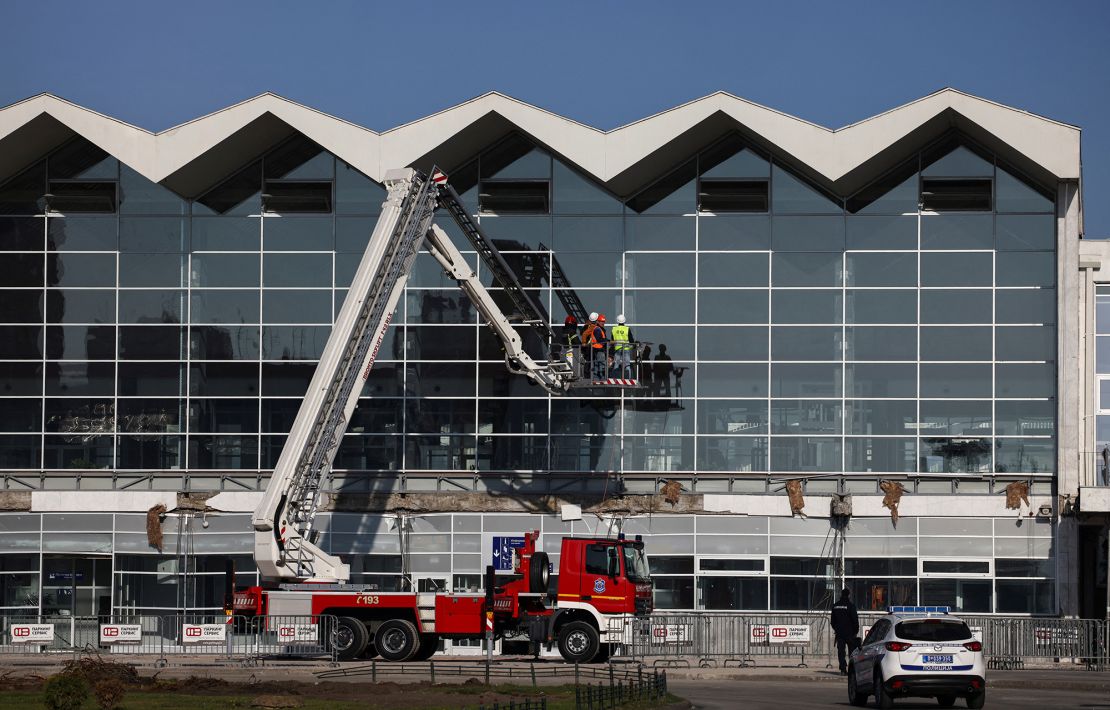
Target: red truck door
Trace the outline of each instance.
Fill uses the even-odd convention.
[[[620,547],[610,544],[590,543],[585,546],[584,565],[580,590],[581,600],[590,603],[601,613],[621,613],[626,611],[628,606],[627,598],[635,592],[623,575]]]

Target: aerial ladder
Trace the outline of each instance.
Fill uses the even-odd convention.
[[[552,332],[543,311],[521,285],[496,248],[468,212],[442,172],[434,169],[429,175],[409,168],[388,171],[384,182],[388,192],[382,210],[266,490],[253,515],[256,563],[263,579],[290,584],[326,582],[341,583],[350,579],[349,565],[319,547],[315,519],[321,503],[323,486],[421,247],[425,247],[465,293],[501,341],[509,370],[525,376],[549,392],[562,393],[579,383],[579,375],[564,357],[537,362],[525,349],[513,321],[531,327],[545,344],[551,342]],[[444,209],[461,229],[512,304],[512,319],[501,310],[445,231],[432,220],[438,208]]]

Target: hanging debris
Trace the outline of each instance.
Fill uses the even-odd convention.
[[[157,504],[149,509],[147,513],[147,530],[148,544],[152,547],[156,548],[160,553],[163,549],[163,541],[162,518],[166,511],[165,505],[161,504]]]
[[[660,487],[660,492],[663,496],[665,501],[672,507],[678,503],[681,493],[684,489],[678,481],[672,480],[668,480]]]
[[[1005,490],[1006,498],[1006,508],[1017,510],[1020,518],[1021,504],[1023,500],[1027,507],[1031,508],[1030,500],[1028,496],[1029,490],[1029,483],[1025,481],[1013,481],[1007,485]]]
[[[794,479],[786,482],[785,486],[788,495],[789,503],[792,515],[796,515],[805,518],[807,517],[803,511],[805,504],[803,494],[802,480]]]
[[[901,483],[894,481],[884,480],[880,482],[880,488],[884,493],[883,506],[890,509],[892,523],[896,528],[899,515],[898,507],[905,489]]]
[[[830,500],[830,515],[831,521],[834,527],[840,529],[847,527],[853,512],[851,494],[833,494]]]

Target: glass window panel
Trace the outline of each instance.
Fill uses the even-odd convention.
[[[748,323],[766,323],[768,316],[768,292],[763,290],[700,290],[698,294],[698,322],[702,324],[727,323],[743,324]]]
[[[698,347],[698,359],[703,361],[708,360],[729,361],[768,360],[768,335],[766,327],[734,327],[730,326],[714,327],[705,326],[699,329]],[[681,357],[680,353],[675,352],[674,356]]]
[[[231,327],[207,326],[192,326],[190,330],[191,344],[191,357],[195,360],[254,360],[259,358],[259,326]]]
[[[567,253],[553,256],[554,265],[561,269],[568,283],[579,290],[583,287],[620,287],[622,280],[622,252]],[[541,265],[543,279],[546,281],[548,268],[547,257],[543,255]],[[510,266],[519,273],[516,268],[510,261]],[[512,255],[506,255],[506,260],[510,259]]]
[[[987,361],[992,359],[992,342],[990,327],[953,327],[921,327],[920,332],[922,360],[954,361],[976,360]]]
[[[0,436],[0,465],[10,469],[22,469],[39,468],[41,456],[40,447],[40,436]],[[0,536],[0,546],[8,546],[2,538],[10,538],[15,536]],[[33,534],[36,541],[33,545],[37,546],[38,533]]]
[[[803,252],[824,251],[843,251],[845,244],[845,224],[842,216],[828,217],[798,217],[780,216],[772,220],[772,249],[778,251],[799,251]]]
[[[1015,290],[1006,289],[995,291],[995,315],[997,323],[1033,323],[1054,324],[1056,320],[1056,289]]]
[[[0,326],[0,359],[27,359],[31,360],[40,359],[43,354],[43,330],[41,326]]]
[[[334,159],[317,145],[303,136],[296,136],[271,151],[264,159],[264,175],[266,179],[331,179],[334,173]]]
[[[922,290],[921,295],[921,323],[964,323],[991,324],[993,315],[992,292],[987,290]]]
[[[921,216],[921,249],[990,249],[994,247],[993,222],[994,218],[990,215],[933,214]]]
[[[44,273],[49,275],[49,285],[57,285],[65,275],[59,272],[59,265],[54,255],[49,255],[49,268],[44,272],[44,258],[41,254],[0,254],[0,274],[3,274],[5,287],[42,287],[44,283]],[[88,285],[77,283],[68,283],[64,285]],[[75,269],[75,276],[79,275],[79,270]],[[103,255],[87,255],[97,257]],[[86,255],[71,255],[77,257]]]
[[[915,214],[911,216],[862,217],[858,216],[849,216],[846,220],[846,245],[848,249],[872,249],[913,250],[918,248],[918,218]],[[914,185],[913,212],[917,211],[917,188],[916,181]]]
[[[189,242],[185,218],[123,217],[120,221],[119,248],[121,252],[135,252],[180,253],[189,250]]]
[[[0,251],[43,251],[45,247],[44,236],[45,225],[41,218],[35,217],[0,217]],[[3,213],[3,206],[0,204],[0,213]],[[0,202],[4,198],[0,197]]]
[[[44,295],[41,289],[34,290],[6,290],[0,291],[0,322],[11,323],[41,323],[43,319],[43,312],[42,308]]]
[[[913,253],[897,252],[853,252],[846,255],[847,260],[845,277],[846,285],[871,287],[880,286],[917,286],[917,255]]]
[[[1030,557],[1037,558],[1051,558],[1053,554],[1053,541],[1049,538],[996,538],[994,548],[997,555]]]
[[[304,396],[316,367],[310,363],[262,363],[262,395],[283,397],[290,396]],[[380,370],[387,370],[384,363],[378,366]]]
[[[261,161],[256,161],[221,183],[193,202],[193,214],[218,215],[240,215],[259,214],[261,210],[261,192],[262,178]]]
[[[774,165],[772,171],[772,203],[773,211],[778,214],[838,214],[842,212],[842,207],[839,201],[835,201],[805,183],[777,165]]]
[[[201,435],[188,437],[188,464],[191,468],[204,469],[229,469],[234,470],[258,468],[258,435],[237,436],[233,435]]]
[[[1054,439],[1016,439],[1000,438],[995,440],[995,471],[1001,473],[1029,472],[1034,473],[1054,472],[1056,468],[1056,448]]]
[[[841,360],[841,352],[842,332],[840,327],[820,327],[797,326],[793,327],[771,327],[771,359],[776,361]]]
[[[46,321],[54,323],[115,323],[116,295],[113,290],[85,290],[67,289],[65,290],[48,290],[46,296]]]
[[[339,214],[375,214],[379,212],[386,195],[385,189],[345,162],[337,159],[336,164],[335,191],[335,211]]]
[[[768,405],[766,400],[713,400],[703,399],[698,402],[698,434],[766,434],[768,429]]]
[[[344,438],[337,455],[336,468],[349,470],[386,471],[395,471],[401,468],[404,438],[399,436],[348,436]]]
[[[1018,251],[1037,250],[1052,250],[1055,246],[1055,216],[1049,215],[997,215],[995,225],[998,250]]]
[[[120,164],[120,214],[184,214],[186,202],[166,188],[149,180],[127,166]]]
[[[408,401],[406,424],[406,431],[413,433],[473,433],[475,429],[475,402],[470,399],[424,399]]]
[[[259,285],[259,276],[260,266],[258,254],[193,254],[191,261],[191,283],[193,287],[250,287]]]
[[[691,251],[695,249],[695,236],[697,223],[693,217],[660,217],[633,215],[626,215],[625,226],[627,248],[633,250]]]
[[[68,141],[48,158],[48,169],[51,179],[117,179],[118,162],[102,149],[82,137]]]
[[[917,417],[917,403],[912,400],[853,400],[847,402],[846,417],[846,433],[858,435],[912,435],[916,429],[915,424]]]
[[[41,160],[17,175],[7,180],[0,188],[0,214],[42,214],[44,207],[43,195],[47,192],[46,185],[46,160]]]
[[[194,396],[258,396],[259,363],[193,363],[190,369],[190,394]]]
[[[259,427],[259,403],[257,399],[198,399],[194,398],[189,401],[189,432],[194,433],[250,433],[257,432]]]
[[[377,217],[338,217],[335,221],[335,251],[340,252],[351,252],[360,254],[364,252],[377,221]]]
[[[845,379],[848,395],[856,397],[914,397],[917,393],[917,366],[909,364],[895,364],[857,363],[846,365]]]
[[[619,217],[555,217],[552,221],[553,239],[552,248],[558,252],[597,251],[622,251],[624,247],[624,234],[623,219]]]
[[[480,227],[501,251],[540,250],[540,243],[551,245],[552,229],[552,220],[545,216],[496,216],[483,214]]]
[[[997,272],[996,280],[998,286],[1034,286],[1051,287],[1055,285],[1055,261],[1053,252],[998,252],[996,266]]]
[[[263,243],[266,251],[321,251],[334,249],[333,220],[329,217],[269,217],[263,221]]]
[[[119,436],[118,441],[118,459],[115,467],[122,469],[152,469],[169,470],[182,468],[184,463],[184,437],[168,436]]]
[[[995,176],[996,204],[996,211],[1001,212],[1054,212],[1053,200],[1028,185],[1022,180],[999,168]]]
[[[45,340],[46,358],[51,359],[108,360],[115,358],[115,334],[116,330],[114,326],[95,325],[93,326],[55,326],[47,327]]]
[[[1053,577],[1055,572],[1055,562],[1050,559],[1043,560],[1029,559],[994,559],[996,577]]]
[[[917,323],[918,294],[916,290],[869,290],[848,290],[847,295],[846,317],[848,323],[872,323],[876,324],[897,323]]]
[[[703,287],[722,287],[767,286],[769,277],[769,255],[757,253],[703,253],[698,256],[698,284]]]
[[[921,397],[990,397],[992,393],[990,365],[942,364],[922,364],[920,375]]]
[[[1054,400],[1032,401],[1019,401],[999,400],[995,402],[996,434],[1000,436],[1026,436],[1055,435],[1056,408]]]
[[[840,286],[843,267],[842,260],[842,253],[775,252],[772,256],[772,285],[780,287],[797,287]]]
[[[855,326],[846,329],[847,346],[846,355],[847,360],[866,361],[911,361],[917,359],[917,329],[912,327],[879,327]]]
[[[284,434],[289,432],[302,403],[302,399],[286,399],[264,398],[261,402],[261,428],[263,432],[271,432]],[[399,419],[403,408],[402,403],[396,400],[384,399],[360,399],[352,418],[352,423],[358,419],[364,428],[378,419],[373,415],[375,408],[388,410],[393,413],[394,418]],[[367,417],[364,407],[371,412],[371,416]],[[380,431],[388,431],[384,426]],[[379,431],[377,428],[370,431]],[[353,428],[348,428],[349,433]]]
[[[179,362],[145,363],[119,362],[118,367],[118,395],[123,396],[185,396],[185,373],[183,365]]]
[[[191,323],[257,323],[259,319],[259,296],[257,291],[249,290],[240,291],[194,290],[191,294]]]
[[[793,364],[787,363],[771,363],[771,395],[775,397],[839,397],[841,393],[841,365],[820,363]]]
[[[407,323],[435,323],[472,324],[476,322],[476,312],[469,300],[458,288],[453,289],[433,289],[411,290],[406,293]],[[616,307],[619,297],[619,291],[610,292],[578,292],[585,302],[595,301],[603,305],[607,302],[601,298],[593,299],[594,294],[603,293],[608,299],[608,303]],[[341,303],[346,294],[336,291],[336,302]]]
[[[694,437],[664,436],[638,437],[627,435],[624,439],[625,451],[623,457],[623,468],[628,471],[651,471],[656,472],[679,471],[692,471],[695,466],[694,456],[695,442]]]
[[[47,277],[50,285],[73,287],[110,287],[116,285],[116,255],[111,253],[99,254],[73,253],[49,254],[47,258]],[[10,264],[12,268],[26,268],[31,276],[37,275],[35,282],[24,285],[41,285],[42,268],[40,255],[33,255],[26,265]]]
[[[988,580],[943,580],[931,579],[921,581],[921,604],[926,605],[934,605],[949,606],[955,611],[966,613],[990,613],[992,609],[992,582]]]
[[[1038,614],[1045,615],[1052,614],[1056,611],[1055,600],[1055,584],[1052,580],[1044,581],[1004,581],[1000,580],[995,583],[997,599],[996,612],[1001,613],[1026,614]]]
[[[694,360],[695,329],[693,327],[640,325],[636,323],[631,334],[634,339],[647,344],[642,356],[642,362],[650,362],[661,346],[665,348],[669,357],[673,360],[684,361]],[[711,348],[730,350],[735,345],[731,339],[732,334],[745,335],[742,329],[726,328],[724,334],[718,335],[711,331],[703,330],[699,340],[699,346],[704,345]],[[745,342],[737,347],[746,350],[751,344]],[[767,333],[764,329],[764,341]],[[725,359],[740,359],[738,358],[721,358]]]
[[[265,287],[330,287],[332,276],[332,254],[266,254],[263,258],[263,278]]]
[[[991,434],[992,426],[991,401],[959,401],[925,400],[920,403],[921,411],[921,421],[918,428],[922,434],[937,435],[964,435],[987,436]]]
[[[791,290],[777,289],[772,292],[772,322],[776,324],[820,324],[825,323],[836,324],[841,322],[843,317],[843,303],[842,292],[838,290]]]
[[[992,282],[992,253],[922,253],[921,258],[921,285],[930,287],[943,286],[957,287],[968,286],[990,286]]]
[[[764,437],[736,436],[726,436],[722,437],[697,437],[697,470],[702,471],[724,471],[741,473],[748,472],[762,472],[768,470],[768,439]]]
[[[191,221],[193,249],[199,251],[258,251],[261,243],[261,220],[257,217],[237,217],[213,219],[194,217]]]
[[[995,366],[996,390],[996,397],[1028,397],[1032,398],[1051,397],[1055,396],[1055,366],[1051,363],[1045,364],[1001,364]]]
[[[628,201],[627,205],[634,213],[655,214],[683,214],[693,212],[696,207],[696,160],[691,160],[644,190]]]
[[[181,399],[117,399],[117,426],[120,433],[151,434],[179,433],[184,430],[185,401]]]
[[[627,253],[625,257],[625,287],[693,287],[695,276],[695,254]]]
[[[996,328],[996,361],[1017,360],[1022,361],[1033,360],[1054,361],[1057,347],[1055,328],[1048,326],[1012,326]]]
[[[699,393],[723,397],[767,397],[767,364],[707,364],[703,363],[699,366],[697,374],[697,385]]]
[[[826,400],[771,400],[771,434],[840,434],[842,426],[840,403]]]
[[[47,238],[47,249],[51,251],[112,251],[117,249],[117,219],[113,217],[52,217],[48,219]]]
[[[822,471],[842,471],[841,450],[841,442],[840,438],[818,437],[771,437],[771,470],[775,472],[797,471],[801,472]]]
[[[40,401],[28,399],[6,399],[0,399],[0,431],[7,432],[37,432],[41,430],[42,424],[42,406]]]
[[[44,431],[54,433],[65,433],[79,437],[85,434],[111,434],[115,428],[115,413],[112,399],[67,398],[47,399],[45,403]]]
[[[917,452],[915,439],[889,438],[854,438],[850,437],[845,439],[846,453],[846,470],[852,472],[892,472],[896,473],[916,471]]]
[[[262,358],[269,360],[312,360],[320,358],[330,333],[330,327],[324,326],[264,326],[262,330]],[[383,353],[392,351],[391,346],[388,350],[383,348]]]
[[[698,244],[700,249],[707,250],[715,249],[724,250],[766,250],[770,248],[770,219],[766,217],[745,215],[699,215],[698,220]]]
[[[991,441],[987,439],[976,439],[964,438],[956,439],[934,438],[922,438],[921,443],[921,457],[919,471],[930,473],[985,473],[991,471]]]
[[[182,323],[182,312],[184,308],[185,291],[177,290],[121,290],[119,294],[119,319],[121,323]]]
[[[183,327],[173,326],[130,326],[119,328],[119,355],[121,359],[142,360],[179,360],[184,358],[185,331]]]
[[[119,286],[124,287],[184,287],[185,257],[179,254],[120,253],[119,258]]]
[[[694,322],[694,312],[695,292],[691,290],[666,290],[630,289],[625,292],[625,312],[633,323],[661,323],[682,324]],[[710,320],[707,322],[720,322]]]
[[[113,449],[113,436],[99,436],[84,440],[66,436],[49,436],[44,437],[44,467],[50,469],[96,469],[107,468],[112,465]],[[108,550],[112,545],[109,541]]]
[[[922,171],[922,175],[949,177],[981,176],[990,177],[994,172],[994,166],[964,146],[956,146],[955,148],[947,152],[925,156],[926,166]]]
[[[657,609],[680,610],[694,610],[694,576],[684,577],[653,577],[653,606]]]
[[[603,189],[558,160],[554,160],[552,188],[553,196],[553,212],[557,214],[621,214],[623,206],[619,200],[610,195]]]
[[[919,176],[916,170],[917,158],[893,171],[860,191],[848,200],[848,210],[853,213],[869,215],[916,213],[919,205]]]
[[[479,401],[478,412],[478,426],[480,432],[517,433],[533,434],[548,432],[548,403],[547,399],[525,400],[512,400],[484,399]]]

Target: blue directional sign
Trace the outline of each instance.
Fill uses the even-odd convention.
[[[502,571],[511,571],[513,568],[513,555],[512,550],[522,548],[525,542],[524,537],[508,537],[494,536],[492,544],[492,564],[495,570]]]

